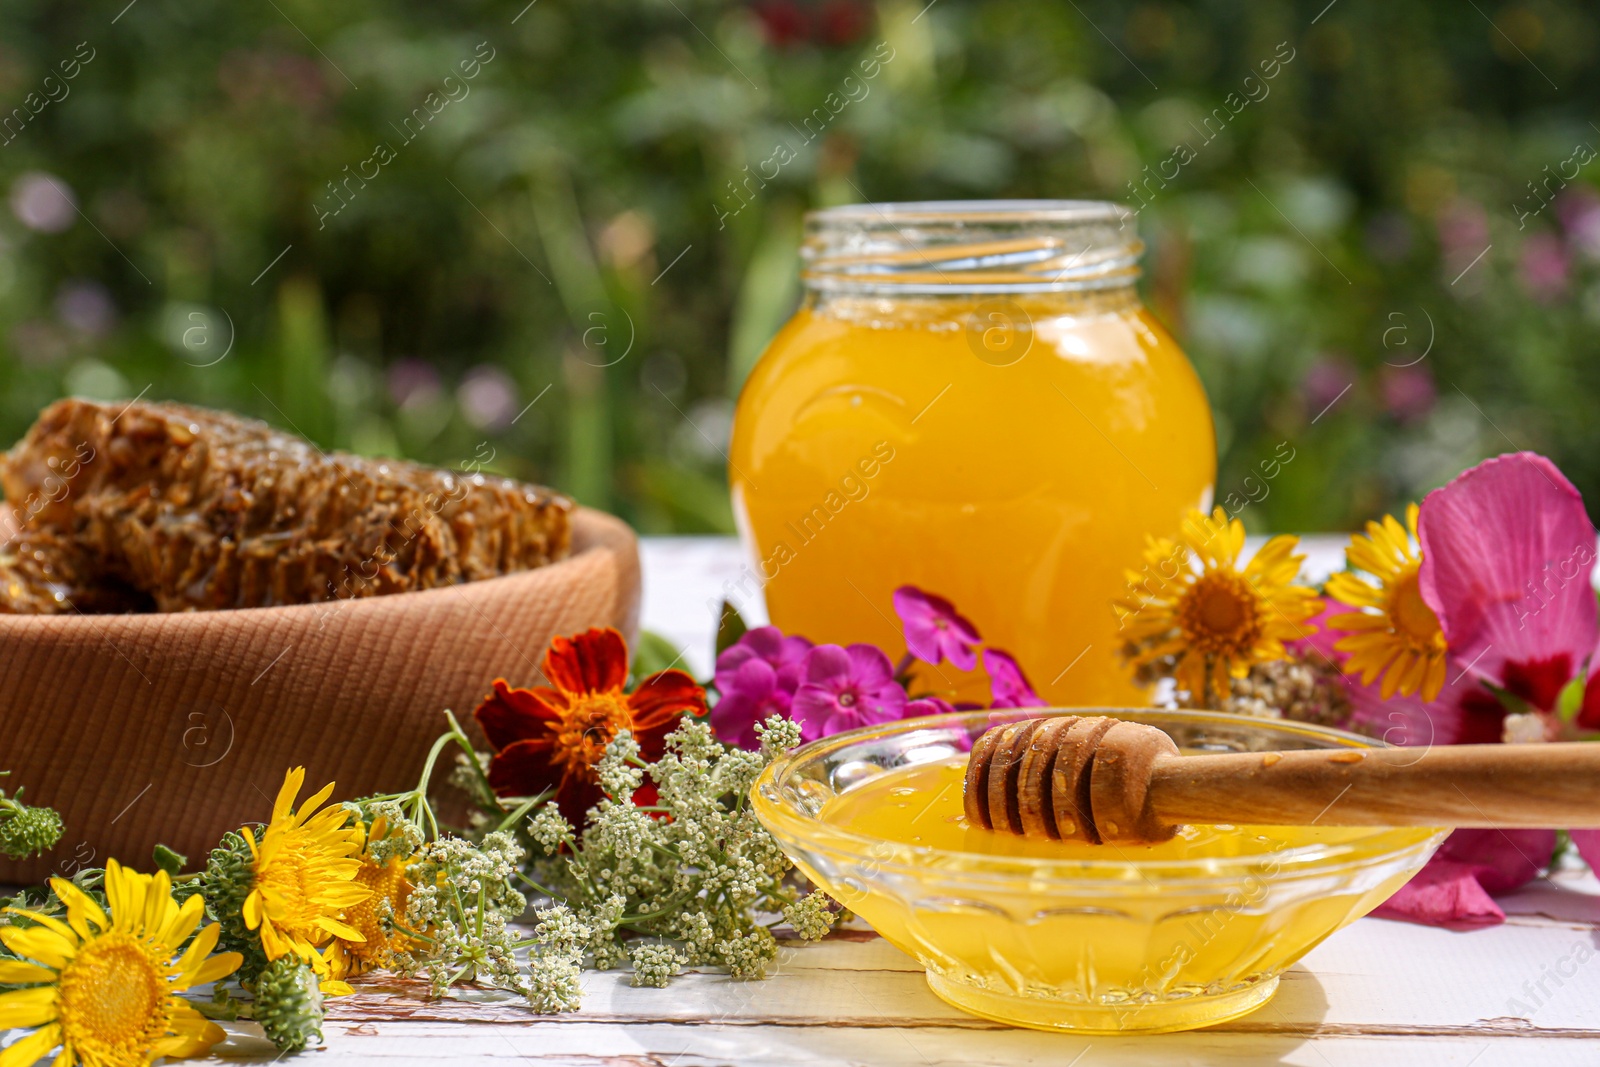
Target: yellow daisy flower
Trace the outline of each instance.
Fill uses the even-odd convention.
[[[1422,560],[1420,549],[1413,547],[1417,540],[1418,505],[1409,504],[1404,528],[1392,515],[1366,525],[1366,535],[1353,535],[1346,554],[1350,567],[1374,576],[1376,584],[1348,572],[1332,576],[1326,586],[1330,597],[1357,610],[1330,617],[1329,629],[1349,632],[1334,645],[1337,650],[1351,654],[1345,668],[1361,672],[1363,683],[1370,684],[1382,674],[1381,697],[1419,693],[1426,702],[1437,698],[1446,677],[1446,641],[1436,615],[1421,596],[1417,579]]]
[[[27,987],[0,994],[0,1028],[38,1028],[0,1053],[0,1067],[28,1067],[60,1045],[53,1067],[83,1064],[104,1067],[147,1064],[160,1057],[187,1057],[203,1054],[227,1036],[221,1028],[204,1018],[178,992],[228,976],[240,966],[242,956],[234,951],[212,955],[220,933],[218,923],[206,926],[180,955],[179,948],[202,920],[204,903],[199,895],[189,896],[181,906],[173,902],[168,874],[146,875],[130,871],[110,859],[104,876],[110,914],[74,884],[55,877],[49,883],[66,909],[66,921],[27,910],[6,908],[38,925],[0,927],[0,942],[22,959],[0,961],[0,982]]]
[[[1230,678],[1244,678],[1253,665],[1284,658],[1283,642],[1308,636],[1315,628],[1301,625],[1320,611],[1323,605],[1312,589],[1294,584],[1305,556],[1293,554],[1299,539],[1284,534],[1270,539],[1241,570],[1236,564],[1245,542],[1244,524],[1218,507],[1211,516],[1192,510],[1183,523],[1181,540],[1149,538],[1145,572],[1127,572],[1131,597],[1118,602],[1125,635],[1134,648],[1129,661],[1136,666],[1173,656],[1177,660],[1173,676],[1179,688],[1204,699],[1208,692],[1224,699],[1231,691]]]
[[[319,949],[336,937],[360,943],[365,936],[341,919],[342,912],[371,898],[374,889],[355,880],[362,865],[363,834],[359,826],[347,826],[350,814],[340,806],[317,810],[330,796],[335,785],[330,783],[295,810],[293,805],[304,781],[304,767],[288,771],[259,846],[248,829],[241,831],[253,854],[253,884],[241,910],[247,928],[258,931],[269,961],[291,953],[311,965],[318,975],[326,978],[331,966]],[[322,992],[332,994],[350,992],[342,982],[322,982]]]
[[[376,862],[364,851],[361,865],[354,880],[372,891],[372,896],[344,910],[343,921],[362,935],[362,941],[337,937],[328,951],[332,974],[337,980],[386,966],[393,954],[412,947],[414,940],[399,931],[386,928],[385,917],[402,917],[413,887],[406,875],[407,861],[392,855],[383,863]],[[380,815],[373,823],[367,835],[368,841],[383,840],[388,836],[388,822]]]

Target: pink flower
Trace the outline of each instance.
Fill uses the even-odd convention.
[[[928,696],[909,701],[905,706],[901,718],[910,718],[954,713],[957,709],[950,703],[941,698],[934,696]]]
[[[1346,677],[1356,716],[1392,742],[1407,744],[1492,743],[1502,739],[1507,708],[1487,685],[1505,690],[1554,723],[1553,713],[1561,690],[1586,667],[1600,640],[1600,625],[1589,577],[1595,561],[1596,534],[1576,489],[1548,459],[1526,451],[1485,461],[1428,495],[1421,504],[1418,531],[1423,556],[1418,581],[1421,596],[1438,619],[1450,651],[1449,680],[1439,698],[1430,704],[1415,698],[1378,701],[1371,688]],[[1555,831],[1457,830],[1425,868],[1382,907],[1377,914],[1435,924],[1502,921],[1504,915],[1488,896],[1524,885],[1549,862]],[[1578,830],[1570,836],[1591,866],[1600,866],[1600,831]],[[1600,699],[1596,699],[1596,722],[1600,724]]]
[[[935,665],[947,659],[960,670],[972,670],[976,665],[976,647],[982,640],[972,623],[959,614],[951,602],[942,597],[922,591],[915,586],[905,585],[895,590],[892,598],[895,611],[901,620],[907,649],[920,660]]]
[[[779,683],[779,675],[765,660],[751,657],[726,677],[719,670],[717,684],[721,697],[710,713],[712,729],[718,739],[752,751],[761,747],[755,727],[773,715],[788,716],[793,694]]]
[[[1376,916],[1437,925],[1467,925],[1494,924],[1504,921],[1504,914],[1490,894],[1511,891],[1535,877],[1549,861],[1557,837],[1554,830],[1518,830],[1464,829],[1453,832],[1421,871],[1372,913]]]
[[[1530,235],[1524,243],[1520,263],[1520,276],[1523,287],[1533,299],[1542,303],[1552,303],[1566,294],[1569,282],[1569,265],[1567,252],[1560,238],[1550,233],[1540,232]]]
[[[1546,457],[1525,452],[1501,456],[1477,465],[1423,499],[1418,526],[1423,558],[1418,580],[1421,596],[1437,616],[1452,655],[1472,677],[1502,687],[1541,711],[1553,711],[1559,691],[1584,667],[1600,638],[1595,598],[1588,578],[1595,562],[1596,534],[1577,490]],[[1498,741],[1505,711],[1487,690],[1468,691],[1455,707],[1462,720],[1453,740]]]
[[[982,655],[984,667],[991,680],[991,708],[1045,707],[1049,704],[1036,694],[1015,658],[1005,652],[992,648],[986,648]]]
[[[1436,399],[1436,390],[1431,374],[1422,366],[1390,366],[1383,367],[1379,379],[1379,389],[1385,410],[1399,422],[1410,423],[1419,420],[1431,411]]]
[[[1489,230],[1487,213],[1481,204],[1473,201],[1457,198],[1438,213],[1436,223],[1441,250],[1448,262],[1448,269],[1458,269],[1480,253],[1489,241]]]
[[[711,713],[713,733],[721,740],[752,751],[760,747],[755,727],[774,714],[788,716],[795,691],[798,686],[803,662],[812,645],[805,637],[784,635],[777,627],[768,626],[750,630],[718,656],[714,683],[721,697]]]
[[[725,679],[731,680],[733,673],[751,659],[760,659],[769,665],[776,674],[779,687],[792,694],[798,685],[803,661],[814,645],[803,636],[786,636],[776,626],[766,626],[749,630],[717,657],[715,684],[720,692],[726,692]]]
[[[802,740],[811,740],[857,727],[900,719],[907,703],[906,693],[895,680],[890,660],[880,649],[868,644],[854,644],[846,648],[836,645],[819,645],[808,653],[802,668],[801,680],[791,703],[791,717],[802,726]]]
[[[1300,384],[1307,408],[1314,414],[1326,411],[1349,392],[1358,380],[1359,372],[1343,354],[1334,353],[1321,356],[1307,369]]]

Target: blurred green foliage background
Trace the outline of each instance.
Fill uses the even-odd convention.
[[[9,0],[0,15],[0,438],[18,437],[42,405],[64,393],[182,399],[252,413],[327,445],[456,465],[494,453],[493,468],[554,484],[651,532],[730,530],[722,451],[739,383],[798,298],[796,248],[803,209],[846,201],[1016,196],[1117,198],[1141,207],[1147,298],[1192,354],[1218,413],[1220,492],[1262,497],[1247,518],[1254,529],[1344,528],[1418,494],[1483,456],[1521,446],[1545,451],[1599,503],[1600,194],[1597,10],[1576,0],[1287,3],[910,0],[554,0],[446,3],[286,0],[214,6],[155,0],[90,5]],[[893,56],[810,145],[741,211],[729,190],[873,54]],[[1274,481],[1246,480],[1287,440],[1296,458]],[[1171,180],[1149,180],[1182,143],[1195,153]],[[1259,64],[1292,54],[1268,82]]]

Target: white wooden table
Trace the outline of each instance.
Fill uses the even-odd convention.
[[[950,1009],[928,991],[916,963],[866,930],[843,931],[817,947],[785,946],[773,978],[743,983],[712,972],[686,975],[666,989],[633,989],[621,972],[585,974],[583,1010],[559,1017],[536,1017],[507,993],[483,992],[432,1003],[416,987],[382,977],[360,983],[357,995],[330,1002],[324,1049],[306,1055],[311,1064],[364,1060],[425,1064],[448,1060],[624,1067],[810,1064],[1049,1064],[1058,1067],[1144,1067],[1151,1064],[1291,1064],[1312,1067],[1451,1064],[1466,1067],[1600,1065],[1600,884],[1582,868],[1561,871],[1501,901],[1510,918],[1504,926],[1456,932],[1368,918],[1335,935],[1288,972],[1274,1001],[1250,1016],[1212,1029],[1184,1034],[1129,1038],[1059,1036],[1005,1028]],[[644,624],[687,648],[687,662],[699,677],[709,669],[713,618],[706,604],[738,570],[740,557],[731,539],[648,539],[644,546]],[[276,1053],[249,1024],[237,1024],[217,1055],[269,1062]],[[1318,538],[1310,545],[1317,570],[1336,566],[1343,540]]]

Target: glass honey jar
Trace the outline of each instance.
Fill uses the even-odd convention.
[[[1015,654],[1040,695],[1058,706],[1117,705],[1139,699],[1129,672],[1118,662],[1119,622],[1111,603],[1126,590],[1126,571],[1139,569],[1146,535],[1175,536],[1187,508],[1209,509],[1215,476],[1215,434],[1204,390],[1184,353],[1143,305],[1136,290],[1142,248],[1130,212],[1112,203],[1068,201],[979,201],[851,205],[810,213],[801,252],[806,297],[771,343],[743,387],[735,415],[729,470],[735,514],[774,625],[819,642],[870,642],[896,652],[901,632],[890,602],[893,589],[908,583],[951,599],[989,643]],[[925,686],[954,700],[983,699],[980,679],[957,677],[947,664]]]

